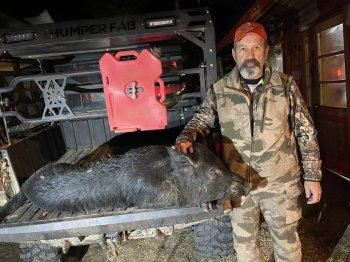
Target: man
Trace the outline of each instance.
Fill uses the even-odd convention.
[[[263,255],[258,245],[259,216],[261,211],[269,227],[273,241],[275,261],[301,261],[301,250],[299,238],[297,232],[297,223],[301,216],[301,207],[299,197],[303,191],[301,176],[304,182],[304,188],[308,205],[320,202],[321,192],[320,180],[322,175],[318,144],[312,120],[296,84],[291,78],[282,73],[273,71],[266,61],[269,49],[266,32],[262,25],[254,22],[249,22],[242,25],[236,30],[234,38],[234,47],[232,51],[236,66],[230,73],[218,81],[209,89],[207,95],[200,108],[176,140],[176,149],[185,153],[193,151],[192,144],[196,139],[198,135],[207,135],[214,126],[217,120],[220,125],[222,136],[223,161],[229,167],[231,171],[242,176],[252,183],[252,191],[242,202],[240,207],[234,208],[230,215],[233,227],[234,248],[237,254],[238,261],[263,261]]]

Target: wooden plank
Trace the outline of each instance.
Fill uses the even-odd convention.
[[[72,213],[73,212],[68,211],[64,211],[66,212],[61,212],[58,216],[58,218],[67,218],[71,217]]]
[[[68,151],[56,162],[61,163],[71,163],[71,164],[76,162],[90,153],[95,149],[91,148],[82,148],[84,149],[70,150]]]
[[[77,151],[75,150],[69,150],[56,162],[59,163],[65,163],[71,156],[72,155]]]
[[[26,210],[26,212],[18,219],[17,223],[24,222],[29,222],[34,215],[38,212],[40,208],[39,208],[33,204]]]
[[[76,150],[73,154],[72,153],[68,159],[66,159],[67,164],[68,163],[73,163],[79,156],[82,152],[83,150],[81,149]]]
[[[73,160],[72,158],[71,163],[75,163],[83,158],[93,151],[95,149],[89,148],[84,148],[86,149],[79,150],[79,153],[81,154],[76,155],[76,159]]]
[[[75,217],[81,217],[87,214],[86,212],[75,212],[73,213],[72,213],[71,217],[77,218]]]
[[[51,212],[46,216],[44,220],[48,220],[57,219],[59,215],[61,212],[59,211],[53,211]]]
[[[17,209],[13,214],[6,217],[6,221],[7,223],[11,223],[15,222],[19,219],[20,219],[23,214],[31,207],[32,203],[28,201],[26,201],[25,204],[24,204]]]
[[[79,160],[78,164],[81,164],[89,162],[95,162],[100,160],[104,158],[109,155],[112,155],[113,153],[111,148],[108,144],[104,144],[96,148],[92,148],[90,152],[81,159]]]
[[[34,222],[40,220],[44,220],[46,217],[50,212],[44,209],[40,209],[31,219],[31,222]]]

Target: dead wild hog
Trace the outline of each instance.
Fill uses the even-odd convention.
[[[151,208],[192,206],[223,198],[233,199],[249,193],[249,184],[242,178],[230,172],[214,154],[204,146],[194,143],[194,154],[185,154],[178,152],[171,148],[160,146],[148,146],[132,149],[123,155],[105,159],[90,166],[80,166],[60,163],[48,165],[38,170],[22,185],[21,192],[10,201],[0,212],[3,217],[27,198],[37,206],[48,210],[69,211],[90,211],[109,208],[124,208],[128,207]]]

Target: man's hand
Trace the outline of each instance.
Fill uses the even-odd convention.
[[[314,204],[319,202],[321,198],[322,189],[321,188],[320,182],[309,181],[305,181],[304,184],[305,192],[307,200],[307,204]]]
[[[189,152],[190,153],[192,154],[194,152],[193,149],[192,142],[185,140],[180,142],[175,145],[175,149],[178,151],[185,153],[185,154]]]

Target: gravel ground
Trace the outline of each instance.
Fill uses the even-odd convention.
[[[150,239],[136,240],[127,241],[119,250],[118,248],[119,254],[116,258],[111,258],[106,254],[109,252],[103,251],[101,253],[101,248],[98,246],[92,246],[82,260],[84,262],[107,261],[124,262],[131,262],[129,261],[138,262],[158,262],[162,261],[173,262],[192,261],[190,262],[203,261],[207,260],[201,260],[196,257],[194,240],[192,231],[184,231],[182,232],[178,232],[171,236],[168,236],[158,240],[154,238]],[[266,261],[271,261],[272,251],[272,244],[266,223],[263,223],[261,232],[260,233],[260,242],[264,250]],[[232,255],[221,259],[210,260],[210,261],[221,262],[233,262],[237,261],[236,256]]]
[[[350,196],[349,192],[350,186],[349,182],[329,174],[325,174],[323,181],[323,198],[321,202],[315,205],[307,206],[303,206],[303,217],[300,222],[299,229],[299,234],[302,244],[303,262],[319,262],[334,261],[341,262],[350,261],[350,249],[342,250],[342,256],[335,259],[329,259],[339,240],[346,244],[350,242],[349,234],[342,239],[341,238],[350,222]],[[126,241],[118,250],[118,257],[113,257],[109,256],[109,250],[101,249],[99,245],[90,246],[83,256],[81,261],[86,262],[107,261],[124,262],[156,262],[209,261],[196,258],[193,235],[191,230],[186,231],[179,231],[171,236],[164,237],[160,239],[152,238]],[[267,262],[274,261],[272,251],[272,242],[269,233],[267,224],[262,222],[259,238],[264,251],[265,258]],[[0,262],[15,262],[19,261],[19,249],[17,244],[0,244]],[[213,262],[235,262],[237,258],[234,255],[221,259],[209,260]],[[76,261],[76,258],[70,258],[66,261]]]

